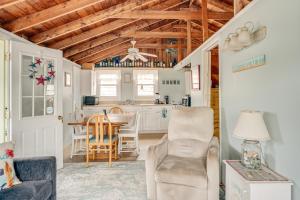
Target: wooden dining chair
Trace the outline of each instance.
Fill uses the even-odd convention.
[[[105,115],[93,115],[88,119],[87,124],[87,131],[86,142],[87,146],[86,157],[86,161],[87,167],[89,164],[89,157],[91,153],[94,161],[96,153],[104,152],[109,154],[109,166],[113,165],[112,164],[112,155],[114,152],[114,157],[116,160],[118,155],[117,151],[118,139],[117,135],[113,134],[111,122],[107,118]],[[94,137],[90,138],[91,132],[90,134],[92,128],[93,132],[92,134],[93,136]],[[107,123],[107,129],[107,133],[105,133],[105,127]]]
[[[109,111],[110,114],[122,114],[125,112],[119,107],[112,107]]]

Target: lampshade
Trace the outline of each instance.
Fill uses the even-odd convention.
[[[263,141],[270,140],[270,136],[266,127],[263,117],[263,113],[258,111],[242,111],[240,114],[239,118],[233,133],[234,137],[241,139],[248,140],[254,140]]]

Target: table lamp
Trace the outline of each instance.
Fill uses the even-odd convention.
[[[261,169],[262,151],[260,141],[265,141],[270,140],[270,136],[266,127],[263,117],[263,112],[246,110],[248,111],[241,111],[240,115],[233,133],[233,136],[240,139],[243,139],[241,157],[241,161],[244,166],[251,169]]]

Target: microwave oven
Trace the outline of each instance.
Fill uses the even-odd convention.
[[[85,96],[84,99],[83,103],[85,104],[83,105],[97,105],[99,102],[99,98],[94,96]]]

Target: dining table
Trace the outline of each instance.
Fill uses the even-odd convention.
[[[109,122],[111,123],[112,129],[112,133],[115,134],[115,130],[118,130],[123,126],[127,125],[130,120],[131,114],[127,114],[107,114],[107,118],[110,120],[104,120],[103,123],[104,127],[108,127]],[[88,122],[89,116],[85,117],[84,116],[83,120],[79,120],[73,121],[68,122],[67,124],[71,126],[79,126],[86,127]],[[89,124],[92,128],[92,133],[95,137],[96,134],[96,130],[95,128],[96,123],[92,122],[89,123]]]

